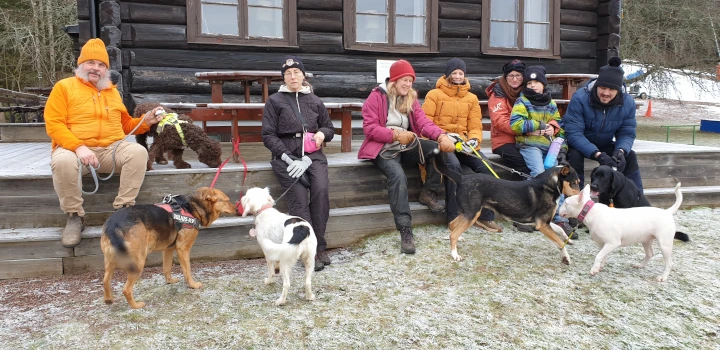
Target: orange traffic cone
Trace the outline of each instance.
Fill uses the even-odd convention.
[[[652,117],[652,101],[650,98],[648,101],[648,107],[646,112],[644,116],[647,117]]]

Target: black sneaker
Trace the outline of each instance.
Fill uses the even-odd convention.
[[[534,226],[530,224],[522,224],[514,222],[513,221],[513,225],[518,231],[525,232],[532,232],[536,230]]]
[[[415,254],[415,245],[414,238],[411,227],[404,227],[400,229],[401,243],[401,252],[405,254]]]

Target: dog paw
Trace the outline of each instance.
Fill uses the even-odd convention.
[[[169,284],[174,284],[178,282],[180,280],[176,278],[168,278],[170,279],[166,279],[166,283]]]
[[[168,160],[164,159],[156,159],[156,162],[157,164],[166,165],[168,164]]]
[[[646,265],[642,263],[637,263],[639,264],[633,264],[632,267],[638,269],[643,269],[647,266]]]
[[[113,299],[105,299],[104,302],[109,305],[113,303]]]
[[[275,282],[274,278],[266,278],[265,277],[264,282],[266,285],[274,284]]]
[[[129,306],[133,309],[139,309],[144,307],[145,306],[145,302],[137,302]]]
[[[570,265],[570,261],[569,257],[564,257],[566,256],[562,257],[562,263],[566,265]]]
[[[593,267],[590,272],[590,275],[594,276],[595,275],[600,271],[600,268],[598,267]]]
[[[306,295],[306,300],[310,301],[314,301],[315,299],[315,295],[311,293],[311,295],[310,293],[307,297]]]
[[[667,280],[667,276],[666,276],[660,275],[662,276],[658,276],[656,279],[657,282],[665,282]]]
[[[462,256],[459,255],[456,251],[452,251],[451,254],[454,260],[458,262],[463,260]]]
[[[275,304],[276,306],[280,306],[285,305],[286,302],[287,301],[281,298],[277,300],[276,299]]]
[[[459,242],[464,242],[465,240],[466,239],[462,236],[461,235],[458,239]],[[450,238],[450,236],[446,236],[442,238],[445,240],[449,240]]]
[[[174,166],[178,169],[186,169],[191,168],[191,165],[189,163],[182,161],[183,162],[175,161],[174,162]]]
[[[194,289],[198,289],[202,287],[202,283],[198,282],[192,282],[194,283],[189,283],[189,286]]]
[[[148,165],[146,169],[147,171],[151,171],[154,170],[152,166],[148,164]]]

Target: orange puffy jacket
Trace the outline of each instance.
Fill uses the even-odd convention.
[[[52,150],[59,146],[74,152],[77,147],[84,145],[88,147],[106,147],[115,142],[122,139],[144,120],[130,117],[118,91],[114,85],[100,91],[92,84],[76,77],[71,77],[62,80],[55,84],[47,101],[44,112],[46,131],[52,140]],[[141,134],[149,131],[150,127],[146,122],[136,130],[135,134]]]
[[[446,132],[452,133],[456,133],[462,136],[466,141],[473,138],[477,139],[479,144],[482,140],[482,117],[478,97],[469,91],[470,85],[467,78],[464,85],[455,85],[448,82],[444,75],[436,83],[436,89],[431,90],[426,96],[422,107],[427,117],[435,124]]]

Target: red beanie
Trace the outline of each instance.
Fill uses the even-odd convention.
[[[390,70],[390,77],[389,81],[392,82],[396,81],[401,78],[408,76],[411,76],[413,79],[413,83],[416,78],[415,73],[413,68],[409,62],[405,60],[398,60],[391,65]]]

